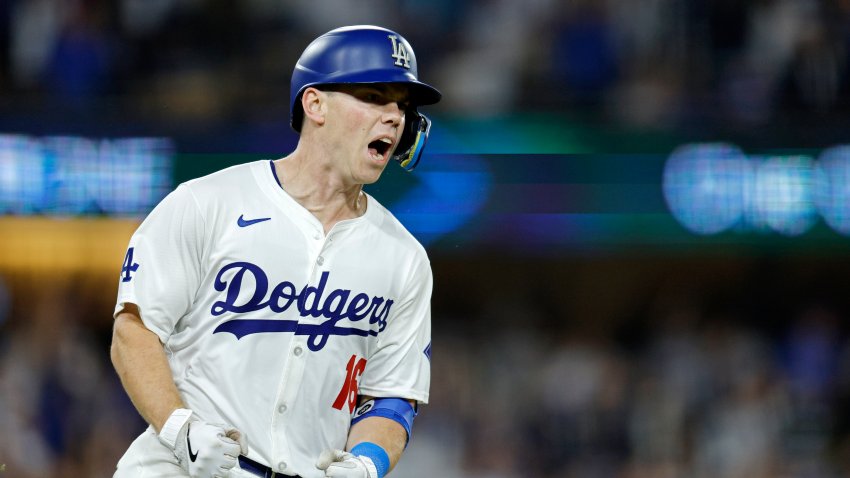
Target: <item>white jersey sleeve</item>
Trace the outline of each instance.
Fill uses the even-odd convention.
[[[156,333],[162,342],[166,342],[180,318],[184,316],[191,307],[201,279],[201,257],[203,248],[204,222],[195,199],[188,187],[181,185],[160,202],[138,228],[130,240],[122,271],[115,314],[121,311],[126,303],[133,303],[139,307],[142,320],[147,328]]]

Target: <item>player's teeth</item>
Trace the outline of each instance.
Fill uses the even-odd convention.
[[[379,140],[385,143],[390,144],[391,144],[391,140],[388,138],[382,138]]]

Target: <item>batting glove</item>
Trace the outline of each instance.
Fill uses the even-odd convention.
[[[171,415],[158,435],[159,440],[173,451],[178,460],[179,465],[186,471],[191,478],[226,478],[230,469],[235,467],[240,453],[247,454],[248,448],[244,437],[237,429],[223,425],[206,423],[198,418],[189,409],[177,409]]]
[[[380,478],[377,469],[373,461],[368,456],[356,455],[340,450],[325,450],[320,456],[315,467],[325,471],[325,477],[351,478]]]

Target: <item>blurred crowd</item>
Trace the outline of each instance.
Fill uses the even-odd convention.
[[[572,260],[543,260],[528,264],[488,259],[464,265],[464,271],[436,268],[436,287],[444,290],[436,299],[433,400],[419,419],[402,477],[510,478],[529,477],[600,478],[836,478],[850,475],[850,330],[847,326],[846,280],[840,276],[846,261],[811,258],[798,264],[784,259],[754,260],[731,256],[720,262],[707,257],[680,261],[668,258]]]
[[[111,477],[118,458],[145,426],[123,390],[109,360],[109,338],[111,334],[110,298],[103,294],[105,279],[84,276],[53,278],[40,276],[16,276],[0,283],[0,424],[7,433],[0,434],[0,463],[11,478],[31,478],[51,476],[67,478]]]
[[[535,312],[526,304],[493,312],[512,315],[510,320],[494,321],[505,328],[482,335],[441,336],[434,341],[435,367],[434,405],[427,407],[417,428],[404,477],[500,478],[541,477],[588,478],[759,478],[800,477],[837,478],[850,474],[850,424],[847,413],[850,397],[850,340],[838,333],[840,320],[836,311],[818,304],[802,310],[796,322],[778,338],[747,323],[745,317],[707,317],[705,312],[684,303],[664,313],[646,330],[638,343],[623,343],[613,336],[592,334],[563,323],[561,328],[528,327],[518,332],[518,325]],[[491,317],[480,322],[480,327],[488,327]]]
[[[717,121],[746,126],[803,118],[835,121],[850,110],[850,3],[845,0],[649,0],[570,0],[438,0],[426,2],[403,0],[11,0],[0,3],[0,113],[56,114],[64,118],[97,115],[126,122],[136,118],[158,121],[257,121],[287,118],[289,77],[296,58],[309,41],[329,29],[348,24],[380,24],[403,32],[413,42],[421,67],[421,77],[443,89],[446,98],[435,110],[466,115],[489,116],[521,111],[548,111],[581,115],[638,126],[680,127]]]
[[[801,287],[803,275],[782,264],[774,268],[777,278],[759,277],[740,259],[716,281],[705,278],[719,275],[715,267],[695,260],[689,270],[705,269],[683,282],[669,261],[549,263],[533,261],[521,266],[484,257],[480,263],[436,259],[435,268],[433,375],[430,404],[420,411],[411,444],[393,476],[400,478],[533,478],[537,477],[594,478],[839,478],[850,474],[850,338],[846,324],[847,302],[841,292],[848,282],[819,267],[825,289]],[[112,295],[105,293],[104,279],[81,276],[59,280],[18,280],[3,290],[0,346],[0,460],[15,477],[110,477],[118,458],[145,426],[121,389],[108,357]],[[499,280],[497,270],[512,278],[524,270],[523,281]],[[619,269],[626,278],[611,279],[611,271]],[[783,283],[781,278],[793,274],[799,277]],[[653,262],[662,272],[648,271]]]

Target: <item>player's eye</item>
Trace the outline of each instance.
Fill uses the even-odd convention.
[[[363,101],[371,103],[379,103],[381,100],[381,95],[377,93],[371,92],[367,92],[360,95],[360,99]]]

